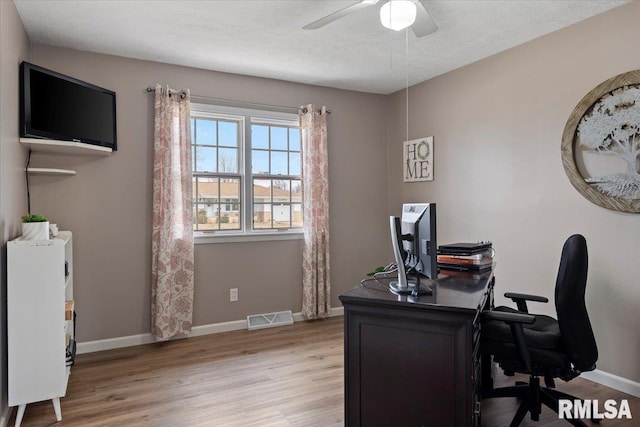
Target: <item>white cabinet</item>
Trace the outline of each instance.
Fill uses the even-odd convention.
[[[73,279],[72,234],[68,231],[60,231],[58,236],[49,240],[24,240],[20,238],[7,242],[7,312],[8,356],[8,403],[10,407],[19,406],[15,425],[19,426],[27,404],[52,399],[57,420],[61,421],[60,398],[65,397],[71,362],[67,362],[67,351],[74,347],[74,314],[65,310],[73,311]]]

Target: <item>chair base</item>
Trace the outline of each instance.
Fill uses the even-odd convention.
[[[560,399],[583,400],[576,397],[548,387],[541,387],[539,377],[531,376],[529,383],[517,382],[515,386],[506,387],[488,390],[483,390],[482,398],[516,397],[522,401],[509,427],[518,427],[523,420],[527,413],[531,413],[531,420],[538,421],[541,413],[543,404],[558,414]],[[575,426],[584,427],[588,427],[583,421],[579,420],[567,419],[566,421]],[[595,419],[590,420],[598,424],[600,420]]]

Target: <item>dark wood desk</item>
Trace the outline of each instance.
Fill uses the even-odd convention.
[[[478,426],[480,422],[480,402],[481,362],[479,353],[480,323],[480,312],[493,305],[493,272],[473,274],[442,270],[433,288],[433,295],[414,298],[392,294],[384,286],[371,280],[339,296],[344,307],[345,331],[345,426],[416,426],[439,427]]]

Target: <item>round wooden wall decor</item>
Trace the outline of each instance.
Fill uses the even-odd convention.
[[[563,167],[573,186],[588,200],[607,209],[626,212],[640,213],[640,69],[618,75],[602,83],[589,92],[575,107],[566,124],[563,135],[561,149]]]

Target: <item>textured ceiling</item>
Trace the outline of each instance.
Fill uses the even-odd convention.
[[[415,84],[489,56],[623,4],[631,0],[588,0],[568,1],[558,0],[428,1],[427,10],[439,28],[438,32],[418,39],[411,32],[394,32],[381,27],[378,15],[382,1],[317,30],[302,30],[304,25],[356,2],[352,1],[286,0],[180,1],[96,0],[70,1],[14,0],[32,42],[172,64],[367,92],[387,94],[403,88],[408,74],[409,84]]]

